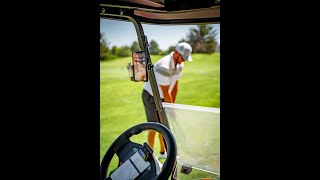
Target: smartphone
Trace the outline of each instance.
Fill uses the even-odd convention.
[[[147,68],[147,64],[146,55],[144,51],[137,51],[132,53],[133,72],[133,80],[137,82],[144,81],[142,82],[146,82],[148,81]]]

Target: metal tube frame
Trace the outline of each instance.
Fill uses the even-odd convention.
[[[141,50],[146,52],[147,66],[148,76],[153,94],[154,99],[156,108],[156,112],[159,118],[160,123],[164,125],[169,129],[170,129],[167,117],[164,108],[163,108],[161,99],[158,88],[153,68],[154,68],[151,59],[148,47],[149,45],[147,39],[147,38],[144,34],[144,32],[140,21],[138,17],[134,15],[134,11],[129,9],[119,9],[118,11],[109,7],[109,8],[101,10],[100,15],[112,16],[123,17],[128,19],[133,23],[136,30],[139,43]]]

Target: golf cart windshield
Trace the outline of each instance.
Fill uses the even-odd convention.
[[[170,128],[175,137],[177,144],[178,149],[177,155],[177,159],[178,163],[182,166],[190,166],[194,169],[197,169],[211,173],[219,175],[220,173],[220,109],[216,108],[203,107],[178,104],[163,103],[168,119],[170,126]]]

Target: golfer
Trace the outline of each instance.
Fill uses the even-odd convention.
[[[175,103],[176,98],[178,89],[178,81],[180,78],[184,65],[184,61],[192,61],[191,55],[192,49],[190,45],[185,42],[180,42],[176,47],[175,51],[173,51],[169,54],[165,56],[154,64],[154,71],[159,91],[160,96],[162,100],[162,102]],[[160,122],[156,113],[156,108],[150,83],[149,81],[144,83],[144,86],[142,96],[148,122]],[[158,159],[167,157],[167,154],[165,148],[163,137],[159,133],[160,145],[160,154],[158,155]],[[154,145],[155,131],[150,130],[148,136],[148,143],[153,150]]]

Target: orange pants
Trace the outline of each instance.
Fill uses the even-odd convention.
[[[154,149],[154,143],[156,131],[154,131],[150,130],[148,134],[148,143],[151,148]],[[165,146],[163,138],[161,134],[159,134],[160,146],[160,152],[165,152]]]

